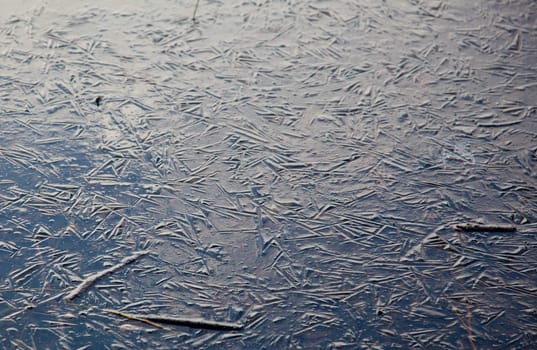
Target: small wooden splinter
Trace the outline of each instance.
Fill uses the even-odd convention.
[[[140,314],[131,314],[109,309],[104,309],[104,311],[129,319],[147,323],[159,328],[163,328],[158,323],[181,326],[185,326],[193,328],[216,330],[239,330],[244,328],[244,325],[238,323],[226,322],[212,321],[199,318],[183,318],[171,316],[150,314],[146,315]]]
[[[515,232],[517,227],[510,225],[492,225],[472,224],[466,223],[464,224],[457,224],[453,227],[456,231],[475,232]]]
[[[91,287],[96,281],[108,275],[113,273],[138,259],[140,257],[149,253],[149,251],[139,251],[132,255],[124,258],[117,264],[107,269],[98,272],[91,275],[87,277],[74,289],[64,297],[64,300],[71,301],[87,289]]]

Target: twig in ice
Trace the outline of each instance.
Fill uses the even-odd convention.
[[[516,232],[516,226],[506,225],[492,225],[472,224],[460,224],[454,225],[454,229],[458,231],[475,232]]]

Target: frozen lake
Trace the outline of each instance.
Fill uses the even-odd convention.
[[[59,349],[529,349],[537,340],[537,2],[527,1],[333,0],[200,1],[193,22],[196,0],[127,0],[116,6],[110,1],[0,1],[0,348]],[[454,230],[455,224],[495,225],[481,232]],[[169,324],[178,318],[190,320],[190,325]]]

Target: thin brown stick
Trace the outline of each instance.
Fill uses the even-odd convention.
[[[474,232],[515,232],[517,227],[510,225],[491,225],[473,224],[465,223],[463,224],[457,224],[452,227],[457,231]]]
[[[472,314],[469,308],[467,306],[467,312],[466,319],[467,323],[466,325],[467,337],[471,346],[472,350],[477,350],[477,348],[473,340],[472,330],[471,326],[472,318]]]
[[[473,340],[472,330],[471,325],[471,313],[468,307],[467,308],[466,322],[464,321],[456,307],[452,304],[450,300],[447,296],[448,295],[444,294],[444,297],[447,301],[454,315],[456,316],[460,323],[462,327],[467,333],[467,337],[472,350],[477,350],[476,346]]]

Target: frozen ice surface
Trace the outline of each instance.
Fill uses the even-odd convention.
[[[522,349],[537,343],[537,119],[537,3],[530,1],[333,0],[200,1],[194,22],[192,18],[196,1],[35,1],[0,1],[0,300],[0,348],[125,349],[412,349]],[[167,325],[163,328],[110,313],[107,309],[134,315],[156,315],[244,325],[244,329],[225,331]],[[515,232],[457,232],[451,226],[466,222],[517,226]],[[63,299],[79,285],[83,286],[73,301]]]

